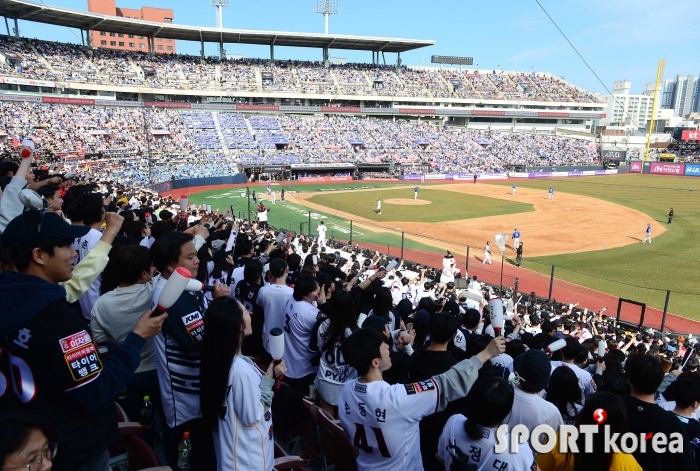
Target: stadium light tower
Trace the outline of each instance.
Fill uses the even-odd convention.
[[[230,7],[230,0],[210,0],[210,5],[215,6],[217,10],[216,14],[217,28],[223,29],[223,12],[222,7]],[[221,41],[219,45],[219,50],[220,58],[223,59],[225,52]]]
[[[340,0],[317,0],[316,9],[316,13],[324,14],[325,22],[325,34],[328,34],[329,15],[339,13],[339,4]]]

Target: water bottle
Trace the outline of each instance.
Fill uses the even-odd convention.
[[[154,421],[152,404],[149,396],[144,396],[143,402],[141,408],[141,417],[140,424],[145,427],[148,427],[152,426]]]
[[[183,433],[183,437],[180,441],[178,447],[178,457],[177,466],[180,471],[188,471],[190,468],[190,456],[192,445],[191,446],[190,435],[187,431]]]

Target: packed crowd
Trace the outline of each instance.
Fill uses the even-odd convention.
[[[33,138],[40,154],[58,157],[80,158],[88,154],[101,154],[114,159],[114,171],[123,171],[121,160],[123,156],[155,156],[158,162],[156,174],[160,176],[182,175],[215,176],[217,171],[235,171],[235,166],[220,167],[208,157],[208,153],[219,154],[227,148],[241,153],[250,150],[266,151],[269,162],[277,161],[275,153],[294,152],[303,163],[390,163],[425,167],[425,173],[446,173],[459,172],[474,173],[499,172],[514,166],[557,165],[592,165],[599,162],[597,147],[594,141],[547,135],[497,132],[398,120],[332,116],[245,116],[239,113],[219,113],[204,111],[51,105],[22,102],[0,102],[0,119],[8,136],[5,142],[0,142],[0,152],[11,152],[24,137]],[[190,163],[184,167],[178,161],[190,155]],[[238,156],[232,153],[229,160],[233,162]]]
[[[146,52],[129,52],[27,39],[20,39],[0,35],[0,48],[17,52],[24,59],[18,64],[0,64],[0,73],[34,79],[113,85],[136,86],[149,85],[154,88],[175,89],[282,92],[336,95],[340,94],[403,97],[498,99],[576,102],[598,102],[598,98],[559,79],[543,74],[506,73],[502,72],[484,73],[452,69],[414,68],[364,64],[332,65],[326,69],[321,62],[277,61],[273,64],[261,59],[222,60],[212,57],[203,58],[185,55],[163,54],[150,55]],[[145,74],[141,65],[155,68],[156,74]]]
[[[700,459],[700,378],[697,345],[690,336],[628,327],[598,311],[508,290],[500,291],[459,270],[450,252],[429,268],[333,241],[323,220],[306,236],[268,226],[271,211],[260,198],[275,200],[276,190],[259,188],[255,219],[236,219],[232,209],[190,204],[186,196],[176,200],[91,172],[78,173],[43,162],[34,167],[30,147],[23,147],[27,157],[0,161],[0,287],[7,301],[0,322],[0,411],[0,468],[67,471],[109,471],[111,458],[190,471],[287,469],[283,463],[314,470],[330,465],[346,468],[354,458],[357,469],[456,470],[629,471],[696,470]],[[496,452],[498,442],[511,443],[509,430],[518,425],[523,432],[547,432]],[[292,448],[305,457],[283,456]],[[318,446],[330,433],[332,446]],[[128,458],[119,457],[126,443]]]

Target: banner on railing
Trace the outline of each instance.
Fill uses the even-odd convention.
[[[684,165],[676,163],[658,163],[656,162],[651,164],[650,173],[655,174],[681,175],[683,175]]]
[[[96,100],[92,99],[68,98],[43,96],[41,100],[42,103],[55,104],[80,105],[90,106],[94,106]]]
[[[642,171],[642,162],[640,161],[631,161],[630,164],[629,172],[632,173],[641,173]]]
[[[314,176],[312,177],[298,177],[298,181],[307,183],[326,182],[351,181],[352,181],[352,176]]]
[[[28,79],[13,77],[0,77],[0,83],[19,85],[36,86],[52,88],[56,88],[56,83],[51,81],[39,80]]]
[[[685,164],[685,172],[684,174],[688,176],[693,176],[700,177],[700,165],[698,164]]]

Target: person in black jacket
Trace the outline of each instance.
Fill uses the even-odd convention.
[[[666,223],[671,224],[672,222],[673,217],[674,215],[674,211],[672,207],[668,215],[668,222]]]
[[[520,267],[522,262],[523,250],[523,243],[520,243],[516,250],[516,262],[518,267]]]
[[[83,315],[67,303],[65,289],[57,283],[71,279],[76,252],[71,246],[74,239],[85,235],[89,228],[85,226],[70,226],[59,216],[49,212],[27,211],[10,221],[1,239],[18,273],[7,271],[0,273],[0,291],[5,305],[0,320],[0,372],[7,380],[11,390],[0,389],[0,409],[25,411],[52,419],[58,435],[50,438],[58,443],[58,452],[53,461],[53,471],[81,471],[87,469],[109,469],[107,448],[118,436],[114,399],[121,388],[130,380],[140,361],[140,351],[146,340],[158,333],[167,314],[152,318],[149,310],[124,341],[115,348],[107,359],[101,359]],[[118,233],[119,227],[111,228],[107,229]]]

